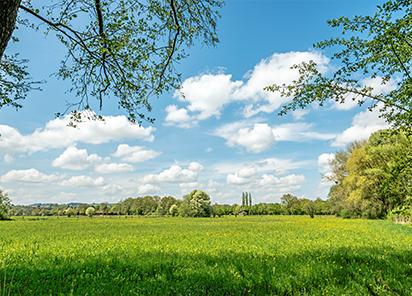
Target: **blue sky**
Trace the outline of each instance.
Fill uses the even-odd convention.
[[[340,34],[340,30],[328,27],[326,20],[344,16],[373,14],[380,2],[364,0],[351,1],[329,0],[318,1],[304,0],[289,1],[227,0],[218,24],[219,45],[211,48],[197,44],[189,50],[190,57],[176,66],[183,76],[183,98],[177,90],[152,99],[153,109],[150,116],[156,118],[155,124],[144,123],[142,127],[129,124],[122,110],[118,110],[116,101],[105,100],[100,114],[106,116],[106,122],[86,122],[76,129],[67,127],[67,118],[55,119],[54,113],[64,111],[66,101],[75,101],[74,94],[64,93],[70,86],[68,82],[57,80],[49,74],[56,72],[66,49],[52,36],[44,37],[44,33],[22,28],[14,34],[20,38],[20,43],[10,44],[5,53],[20,52],[20,57],[29,59],[29,71],[34,80],[46,79],[41,91],[30,92],[20,111],[5,107],[0,110],[0,188],[7,191],[15,204],[30,204],[36,202],[68,203],[73,201],[88,202],[115,202],[128,197],[152,195],[181,197],[194,189],[205,190],[211,197],[212,203],[227,204],[240,203],[242,190],[251,192],[254,203],[265,202],[279,202],[282,195],[288,193],[314,200],[317,196],[325,199],[330,185],[322,181],[322,175],[330,172],[327,162],[332,153],[353,141],[368,137],[373,132],[388,126],[375,112],[370,112],[349,102],[343,105],[329,103],[322,107],[314,106],[281,117],[277,115],[281,105],[291,99],[264,91],[263,87],[276,83],[288,82],[297,77],[295,72],[288,70],[291,65],[312,59],[318,62],[327,73],[337,66],[330,59],[333,51],[316,51],[312,49],[313,43]],[[376,87],[376,91],[387,91],[392,85],[381,86],[379,81],[363,77],[363,83]]]

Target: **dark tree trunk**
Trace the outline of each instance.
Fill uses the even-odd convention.
[[[0,0],[0,58],[2,57],[5,50],[15,28],[15,24],[18,10],[21,0]]]

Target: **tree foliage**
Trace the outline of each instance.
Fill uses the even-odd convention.
[[[96,211],[94,207],[88,207],[86,210],[85,214],[90,217],[92,217],[94,214],[95,216],[95,213]]]
[[[193,190],[190,194],[183,196],[183,202],[179,208],[179,215],[183,216],[200,217],[210,217],[212,212],[212,208],[210,200],[210,196],[202,190]]]
[[[289,85],[273,85],[266,88],[267,91],[278,92],[283,96],[291,97],[292,101],[284,106],[279,114],[285,114],[291,110],[307,107],[310,103],[317,102],[322,106],[328,99],[341,103],[351,99],[361,104],[367,103],[370,109],[378,107],[382,116],[394,127],[412,128],[412,103],[410,99],[412,92],[412,76],[411,72],[412,60],[412,0],[394,0],[377,7],[377,12],[371,16],[356,16],[352,19],[342,17],[328,21],[330,26],[342,28],[342,35],[352,33],[350,37],[335,37],[318,43],[313,46],[317,49],[322,49],[333,47],[342,49],[333,55],[333,59],[339,61],[340,65],[336,71],[329,75],[324,75],[313,61],[305,62],[291,67],[299,71],[300,77]],[[388,93],[375,93],[372,87],[363,85],[361,80],[366,77],[380,79],[382,85],[392,83],[396,84],[396,88]]]
[[[5,192],[0,189],[0,220],[8,220],[9,218],[7,215],[9,208],[9,207],[11,204],[11,200],[8,196],[8,193]]]
[[[412,143],[412,139],[409,132],[383,130],[373,133],[368,140],[362,143],[353,143],[348,146],[346,151],[337,151],[335,160],[330,162],[333,172],[329,179],[336,181],[329,191],[329,201],[334,205],[336,213],[344,209],[355,214],[364,213],[369,217],[385,215],[393,209],[402,206],[405,202],[412,194],[412,170],[410,165],[412,162],[412,153],[410,149]]]
[[[117,98],[120,107],[126,110],[129,120],[140,123],[145,119],[152,122],[140,109],[151,110],[150,97],[159,95],[179,86],[181,74],[175,69],[175,63],[188,56],[184,49],[191,47],[197,38],[205,45],[215,45],[218,41],[216,30],[216,22],[220,15],[218,10],[224,3],[216,0],[151,0],[147,1],[131,0],[108,0],[102,1],[64,0],[45,2],[43,7],[29,0],[0,1],[14,7],[10,11],[24,12],[41,24],[47,25],[47,33],[54,32],[67,50],[67,54],[56,74],[58,78],[70,80],[72,87],[68,90],[80,97],[78,102],[69,104],[68,108],[90,109],[89,97],[97,98],[101,109],[104,98],[112,96]],[[20,100],[24,99],[25,93],[31,89],[31,84],[26,81],[28,74],[23,67],[19,66],[17,61],[3,55],[4,48],[0,48],[0,106],[9,105],[18,108],[22,107]],[[5,28],[0,35],[0,45],[7,45],[12,34],[2,34],[13,30],[17,14],[8,13],[7,9],[0,9],[0,19],[4,19],[9,29]],[[29,21],[22,19],[20,12],[19,25],[30,25]],[[81,112],[75,112],[74,119],[81,120]]]
[[[299,199],[295,196],[289,193],[288,194],[284,194],[281,198],[281,202],[284,207],[286,208],[288,214],[290,215],[296,213],[299,209],[299,203],[300,205]]]

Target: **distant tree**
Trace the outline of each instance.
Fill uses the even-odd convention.
[[[285,194],[281,197],[282,205],[284,205],[289,215],[294,214],[299,210],[299,207],[300,203],[297,197],[293,195],[288,193],[289,194]]]
[[[110,213],[113,214],[117,215],[120,214],[120,206],[117,204],[113,205],[110,209]]]
[[[36,207],[36,208],[33,209],[31,213],[32,216],[39,216],[41,211],[40,209]]]
[[[305,203],[303,210],[312,218],[313,218],[317,211],[317,204],[314,202],[310,201],[310,202]]]
[[[91,206],[90,205],[86,203],[82,203],[78,205],[77,208],[79,212],[78,214],[80,215],[84,215],[87,208]]]
[[[158,216],[162,216],[164,213],[164,209],[159,205],[154,213],[154,214]]]
[[[218,205],[215,210],[215,215],[218,215],[216,216],[221,217],[225,215],[225,210],[224,206]]]
[[[102,211],[103,215],[107,214],[108,213],[108,209],[109,207],[108,202],[104,202],[100,204],[100,210]]]
[[[0,220],[8,220],[9,218],[7,215],[9,208],[9,207],[11,204],[11,200],[8,196],[8,193],[5,192],[0,189]]]
[[[163,196],[159,202],[160,205],[163,209],[165,213],[169,213],[170,207],[178,201],[173,197],[171,196],[164,197]]]
[[[71,217],[73,214],[73,209],[70,207],[65,210],[65,214],[69,217]]]
[[[50,210],[46,208],[43,208],[41,211],[41,212],[43,216],[47,216],[50,215]]]
[[[252,199],[250,191],[249,194],[249,206],[252,206]]]
[[[185,195],[184,197],[183,195],[183,202],[178,209],[178,212],[179,216],[184,217],[193,217],[197,214],[196,213],[193,208],[192,209],[188,200],[189,199],[189,195]],[[186,199],[185,197],[187,196],[188,198]]]
[[[130,197],[125,200],[120,202],[119,204],[120,208],[120,213],[123,215],[128,215],[132,214],[131,208],[132,206],[133,200],[134,199]]]
[[[170,207],[169,212],[173,217],[174,217],[178,215],[178,211],[179,209],[177,205],[175,204],[174,204]]]
[[[210,199],[209,195],[203,191],[199,190],[193,190],[190,194],[183,197],[183,203],[179,209],[179,214],[181,213],[186,216],[203,217],[210,217],[212,211]],[[180,209],[183,207],[182,211]]]
[[[85,214],[91,218],[92,218],[93,214],[94,216],[96,211],[94,207],[89,207],[88,209],[87,207]]]

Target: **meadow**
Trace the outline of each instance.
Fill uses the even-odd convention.
[[[0,295],[264,295],[412,295],[412,227],[408,225],[396,225],[383,220],[345,219],[330,217],[275,216],[207,218],[133,218],[119,217],[68,218],[20,219],[0,223]]]

